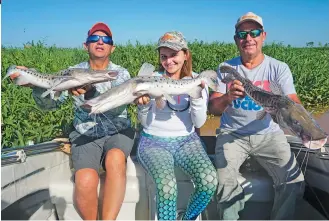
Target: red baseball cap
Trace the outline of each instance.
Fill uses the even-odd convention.
[[[110,29],[105,23],[99,22],[95,24],[94,24],[88,32],[88,37],[94,33],[94,32],[98,31],[102,31],[109,36],[112,37],[112,33]]]

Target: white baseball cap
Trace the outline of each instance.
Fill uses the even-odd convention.
[[[261,17],[252,12],[250,12],[246,13],[246,14],[242,16],[238,19],[236,24],[235,27],[236,28],[242,23],[248,21],[253,21],[259,24],[263,29],[263,22]]]

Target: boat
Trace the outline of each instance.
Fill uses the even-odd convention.
[[[66,139],[57,139],[47,142],[28,146],[2,149],[1,172],[1,215],[3,220],[82,220],[74,205],[73,200],[74,181],[72,177],[74,171],[72,167],[70,156],[70,142]],[[305,171],[306,186],[303,200],[297,202],[295,220],[329,220],[329,144],[318,150],[310,150],[304,147],[298,139],[290,135],[286,135],[291,148],[295,154],[303,172]],[[136,145],[138,140],[137,138],[131,155],[127,158],[127,178],[125,198],[118,216],[116,220],[156,220],[155,188],[151,179],[145,172],[136,159]],[[257,220],[269,218],[273,202],[274,196],[272,180],[254,159],[250,158],[241,166],[238,180],[244,189],[246,202],[244,210],[239,214],[241,220]],[[178,167],[175,171],[178,185],[178,198],[177,209],[181,210],[186,207],[188,198],[193,190],[193,184],[190,180]],[[216,209],[216,201],[215,196],[200,216],[196,220],[218,220]],[[214,147],[216,136],[200,136],[206,145],[209,158],[214,159]],[[101,197],[104,184],[104,173],[101,173],[98,191]],[[302,163],[307,158],[309,163]],[[103,204],[100,199],[99,205]]]

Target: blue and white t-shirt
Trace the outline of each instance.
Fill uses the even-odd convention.
[[[243,135],[262,134],[281,130],[278,124],[274,122],[269,114],[266,114],[265,118],[261,120],[256,119],[257,112],[258,112],[264,109],[255,103],[250,97],[246,96],[246,97],[234,100],[228,107],[222,115],[220,127]],[[242,77],[246,77],[252,81],[254,85],[271,92],[270,86],[270,82],[276,82],[276,85],[280,86],[282,92],[286,95],[291,94],[295,94],[296,92],[293,82],[293,76],[287,64],[266,55],[263,61],[260,65],[250,70],[246,68],[241,62],[241,57],[237,57],[220,64],[219,67],[223,65],[228,65],[236,69]],[[226,72],[221,74],[218,67],[218,75],[220,83],[220,90],[217,92],[224,94],[229,90],[230,84],[225,84],[220,81],[222,79],[226,76]]]

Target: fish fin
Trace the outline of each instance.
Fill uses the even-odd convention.
[[[266,115],[266,111],[264,110],[257,112],[256,117],[257,120],[263,120],[264,119]]]
[[[189,96],[195,99],[201,98],[202,96],[202,89],[199,85],[198,87],[193,89],[194,90],[189,91],[188,94]]]
[[[272,93],[278,95],[284,95],[284,94],[281,87],[280,86],[276,81],[270,81],[270,85],[269,86]]]
[[[155,103],[157,108],[162,110],[165,106],[166,103],[164,99],[163,100],[163,96],[155,98]]]
[[[143,64],[140,69],[137,75],[137,76],[141,77],[139,76],[151,76],[153,73],[155,69],[155,67],[151,64],[147,63],[143,63]]]
[[[48,95],[50,94],[52,99],[54,98],[52,94],[53,91],[51,87],[50,89],[48,89],[40,95],[42,96],[40,97],[44,98]]]
[[[35,72],[39,72],[34,68],[28,68],[28,70]]]
[[[176,105],[176,101],[169,95],[167,94],[163,94],[163,96],[164,96],[166,100],[169,100],[167,101],[173,105]]]
[[[59,80],[61,81],[56,82],[52,87],[48,89],[44,92],[41,94],[42,99],[43,98],[47,96],[49,94],[54,91],[53,89],[61,83],[63,82],[63,80]]]

